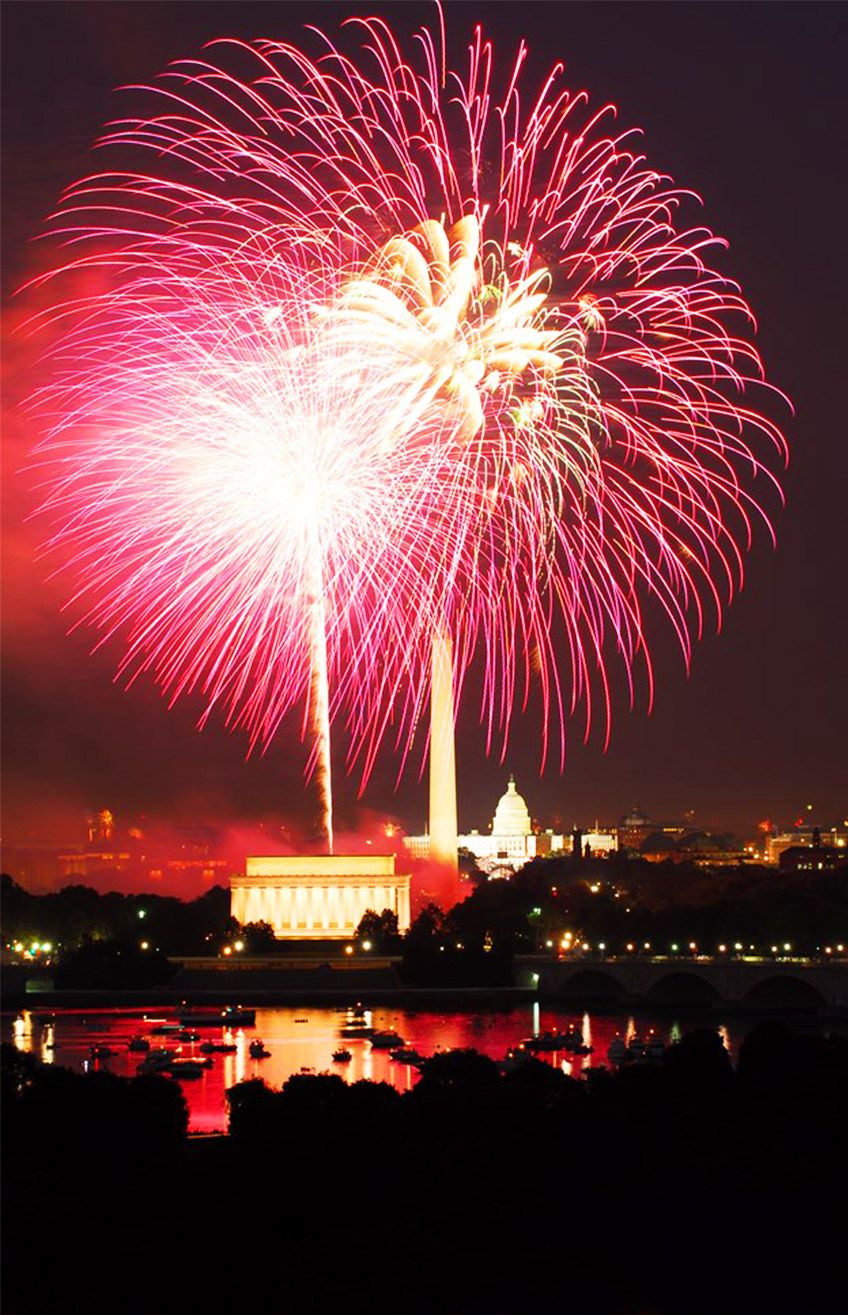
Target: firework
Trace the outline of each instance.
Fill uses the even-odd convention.
[[[628,132],[609,133],[610,114],[562,87],[559,65],[528,100],[525,48],[498,73],[492,48],[476,30],[461,71],[448,71],[442,32],[422,31],[407,53],[380,19],[348,23],[337,44],[312,31],[315,54],[278,41],[213,42],[205,59],[176,64],[144,95],[144,112],[112,125],[103,142],[116,169],[86,178],[66,195],[52,225],[73,247],[63,272],[109,275],[109,292],[57,308],[70,322],[44,402],[57,418],[43,448],[58,543],[69,547],[94,624],[127,637],[126,669],[149,669],[172,698],[195,687],[266,744],[288,708],[302,700],[320,722],[326,780],[329,717],[344,714],[365,779],[389,730],[407,760],[436,670],[458,698],[471,660],[480,657],[487,747],[506,744],[512,715],[535,684],[542,694],[542,761],[552,735],[564,761],[566,721],[582,702],[587,732],[598,701],[609,736],[609,660],[617,653],[632,698],[639,664],[654,684],[643,619],[646,598],[658,600],[684,652],[742,584],[743,561],[762,498],[784,438],[762,409],[765,384],[749,309],[737,286],[709,266],[718,239],[680,219],[695,202],[648,166]]]

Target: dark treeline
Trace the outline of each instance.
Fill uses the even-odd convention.
[[[16,1315],[107,1309],[119,1315],[147,1315],[185,1308],[331,1311],[390,1310],[476,1315],[549,1310],[617,1315],[700,1315],[707,1312],[823,1312],[837,1309],[848,1154],[848,1041],[792,1034],[778,1023],[760,1023],[743,1043],[735,1071],[715,1032],[695,1030],[669,1049],[663,1061],[575,1080],[535,1060],[502,1076],[494,1062],[470,1050],[437,1056],[409,1094],[365,1081],[347,1085],[337,1075],[294,1076],[277,1092],[254,1080],[231,1090],[231,1137],[186,1142],[182,1096],[170,1079],[121,1080],[59,1073],[12,1053],[4,1066],[6,1313]]]
[[[421,910],[406,936],[399,936],[395,916],[378,909],[365,914],[355,937],[360,952],[401,956],[400,976],[406,985],[499,985],[511,982],[513,954],[556,951],[567,932],[575,948],[585,941],[595,950],[602,941],[608,954],[638,952],[667,953],[695,942],[700,953],[716,953],[722,944],[730,954],[737,943],[761,953],[789,944],[793,953],[822,954],[826,945],[848,944],[848,866],[828,873],[785,875],[763,868],[701,870],[684,864],[655,863],[618,857],[607,860],[561,857],[535,860],[511,880],[467,882],[468,895],[446,913],[432,903]],[[167,981],[166,956],[216,954],[240,937],[243,955],[291,952],[291,943],[274,941],[272,928],[260,922],[241,929],[229,916],[229,891],[218,886],[192,902],[154,895],[99,894],[86,886],[70,886],[54,894],[35,896],[6,876],[1,877],[5,941],[44,941],[58,947],[57,986],[131,986],[150,986]],[[143,941],[148,961],[139,957]]]
[[[674,944],[683,952],[693,940],[701,953],[715,953],[722,944],[732,953],[735,942],[768,953],[771,946],[791,945],[793,953],[821,953],[826,945],[848,944],[848,867],[827,873],[785,876],[763,867],[707,871],[686,865],[620,858],[579,860],[566,857],[533,860],[511,881],[483,881],[445,915],[433,904],[421,912],[404,940],[404,972],[409,982],[458,984],[475,980],[481,983],[509,980],[513,954],[556,950],[567,932],[576,947],[587,941],[595,951],[602,940],[608,954],[627,953],[628,944],[641,952],[648,941],[651,953],[669,953]]]
[[[230,917],[230,893],[225,887],[214,887],[197,899],[187,902],[171,897],[148,894],[100,893],[82,884],[69,885],[56,892],[40,895],[30,894],[7,874],[1,874],[0,887],[5,941],[46,941],[72,950],[91,940],[131,941],[137,945],[143,940],[163,953],[202,954],[215,950],[234,925]]]

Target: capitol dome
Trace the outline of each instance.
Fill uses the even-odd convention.
[[[529,812],[524,799],[516,790],[514,777],[510,776],[506,793],[499,799],[493,821],[492,832],[493,836],[505,836],[522,837],[530,835],[532,830]]]

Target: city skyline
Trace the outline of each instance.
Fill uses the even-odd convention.
[[[789,509],[776,517],[778,552],[759,542],[749,560],[746,589],[726,615],[724,631],[696,646],[689,680],[667,634],[653,640],[659,675],[654,713],[628,712],[618,690],[610,750],[604,756],[599,731],[582,747],[579,722],[572,722],[564,779],[553,766],[538,780],[538,725],[533,712],[516,721],[505,761],[484,758],[473,671],[460,715],[457,738],[460,809],[485,819],[499,783],[513,770],[544,816],[618,817],[636,799],[653,815],[694,813],[706,825],[725,820],[735,831],[752,827],[764,815],[788,820],[811,802],[821,819],[844,817],[844,661],[848,624],[839,603],[839,489],[846,455],[837,432],[837,253],[809,199],[822,176],[845,188],[831,146],[806,132],[836,105],[838,59],[823,20],[811,32],[797,9],[698,11],[639,17],[611,5],[617,31],[600,51],[597,38],[607,19],[582,7],[525,5],[520,18],[539,72],[555,49],[596,105],[609,98],[620,106],[620,123],[642,125],[650,158],[703,195],[711,225],[732,242],[724,268],[741,279],[762,326],[758,342],[771,377],[795,400],[797,419],[787,424],[794,457],[784,481]],[[290,823],[318,812],[314,789],[302,790],[304,755],[293,716],[266,757],[244,762],[245,742],[213,722],[199,735],[193,726],[200,708],[187,704],[168,712],[162,699],[143,682],[127,693],[112,684],[114,653],[89,656],[90,635],[62,633],[61,590],[32,559],[39,531],[22,519],[31,497],[18,471],[29,440],[25,420],[7,415],[6,546],[5,810],[7,830],[30,829],[52,813],[68,816],[109,803],[119,815],[134,808],[178,821],[187,814],[247,821],[277,816]],[[89,5],[54,5],[54,22],[28,63],[26,37],[35,19],[25,13],[7,14],[5,98],[8,142],[5,279],[11,289],[34,267],[26,244],[64,184],[80,173],[88,142],[113,110],[109,86],[152,77],[168,59],[192,53],[202,39],[225,30],[250,37],[268,29],[267,7],[218,5],[212,21],[167,4],[157,8],[164,21],[126,45],[110,17],[92,34]],[[394,794],[397,761],[385,752],[361,803],[366,815],[389,814],[415,832],[425,811],[425,785],[411,772]],[[356,779],[342,778],[340,743],[334,785],[343,832],[357,826]],[[689,71],[685,98],[681,70],[668,62],[670,44],[697,38],[706,48]],[[710,51],[726,50],[726,88],[718,101],[696,93],[708,83]],[[7,348],[8,400],[26,388],[20,341]],[[800,83],[801,118],[780,115],[789,67]],[[497,7],[485,22],[501,45],[519,32]],[[759,82],[749,86],[740,57],[757,37]],[[278,22],[293,37],[305,8],[294,4]],[[450,5],[453,28],[477,15],[474,6]],[[790,155],[796,184],[786,196],[786,176],[779,163]],[[85,88],[79,86],[69,48],[84,61]],[[330,26],[342,7],[326,6],[321,21]],[[733,29],[739,65],[721,36]],[[622,70],[624,50],[643,75]],[[55,97],[48,106],[42,99],[48,78]]]

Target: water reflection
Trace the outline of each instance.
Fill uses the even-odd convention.
[[[16,1048],[24,1052],[31,1052],[33,1048],[33,1031],[31,1014],[27,1011],[22,1011],[13,1021],[13,1043]]]
[[[53,1063],[54,1059],[55,1037],[55,1026],[51,1021],[43,1027],[40,1038],[40,1058],[42,1062],[48,1064]]]
[[[166,1018],[165,1011],[88,1011],[86,1015],[64,1010],[48,1017],[23,1013],[3,1015],[3,1034],[20,1050],[38,1053],[43,1060],[78,1070],[96,1067],[132,1077],[145,1055],[127,1050],[131,1039],[140,1035],[184,1057],[199,1054],[202,1042],[235,1043],[235,1052],[213,1054],[213,1067],[183,1087],[190,1111],[192,1131],[223,1130],[227,1124],[226,1089],[247,1078],[259,1077],[279,1088],[289,1076],[303,1071],[336,1073],[348,1082],[364,1079],[389,1082],[402,1091],[409,1091],[418,1079],[418,1070],[407,1063],[392,1061],[387,1050],[372,1048],[365,1029],[396,1030],[408,1045],[424,1056],[458,1047],[472,1047],[500,1061],[524,1037],[574,1029],[591,1053],[578,1055],[560,1051],[542,1052],[538,1058],[557,1065],[565,1074],[578,1078],[585,1070],[608,1063],[608,1051],[616,1036],[621,1047],[640,1034],[649,1046],[653,1040],[667,1044],[681,1039],[680,1020],[643,1014],[637,1020],[629,1014],[600,1014],[553,1008],[535,1001],[503,1012],[442,1013],[381,1008],[352,1010],[278,1008],[256,1010],[256,1028],[228,1031],[204,1027],[200,1042],[180,1042],[151,1030]],[[718,1029],[732,1055],[751,1023],[734,1017],[728,1020],[719,1017],[705,1023]],[[259,1059],[249,1056],[250,1041],[262,1037],[269,1057]],[[92,1066],[91,1047],[106,1045],[113,1054]],[[352,1053],[348,1064],[333,1062],[332,1053],[342,1045]],[[693,1025],[706,1025],[700,1016]]]

